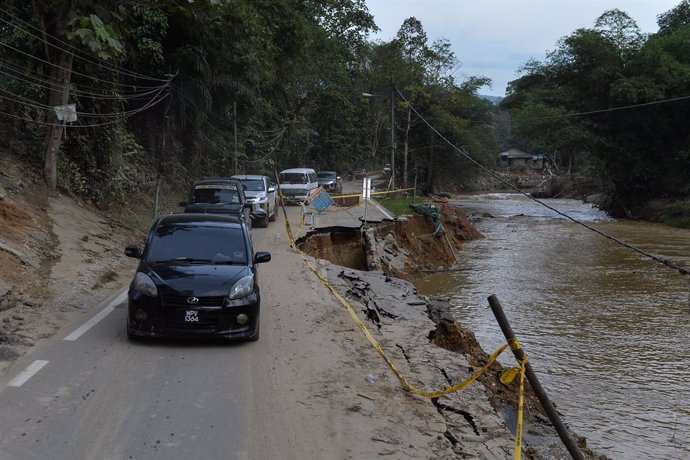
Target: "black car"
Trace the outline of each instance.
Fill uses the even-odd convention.
[[[327,191],[331,193],[342,193],[343,186],[341,177],[337,175],[336,171],[318,171],[317,174],[318,184],[321,186]]]
[[[251,226],[251,219],[263,219],[266,215],[266,211],[262,209],[253,210],[253,204],[245,197],[244,187],[240,181],[225,177],[211,177],[201,179],[194,183],[188,194],[188,199],[179,203],[184,209],[184,213],[201,213],[235,215],[240,217]]]
[[[143,252],[138,246],[128,246],[125,251],[126,256],[138,258],[140,262],[128,293],[127,335],[131,338],[146,336],[195,337],[207,337],[212,336],[255,341],[259,339],[260,293],[256,264],[270,261],[271,255],[267,252],[253,253],[251,237],[247,225],[237,216],[186,213],[165,215],[156,221],[149,232]]]

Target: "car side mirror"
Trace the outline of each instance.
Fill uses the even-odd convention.
[[[253,203],[250,203],[245,201],[244,205],[242,206],[245,208],[249,208],[250,210],[253,206]]]
[[[128,245],[125,249],[125,255],[132,258],[141,259],[142,255],[141,251],[139,247],[135,245]]]
[[[342,177],[338,176],[337,175],[336,180],[341,180],[341,178]]]
[[[181,207],[185,207],[187,204],[187,202],[185,201],[181,201],[177,204]]]
[[[272,186],[268,188],[268,193],[272,193],[275,192],[275,188]]]
[[[255,264],[268,262],[271,260],[271,255],[269,252],[259,251],[260,252],[256,252],[254,258],[254,262]]]

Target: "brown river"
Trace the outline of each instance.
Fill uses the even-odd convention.
[[[459,271],[430,275],[414,281],[421,293],[451,297],[456,318],[473,329],[484,349],[490,352],[506,341],[488,306],[487,296],[496,294],[543,385],[573,431],[587,438],[589,447],[613,459],[690,459],[690,280],[677,271],[645,257],[564,218],[524,196],[513,194],[488,194],[460,198],[454,203],[463,208],[486,239],[466,243],[459,253]],[[690,231],[657,224],[611,219],[597,209],[576,200],[552,199],[543,201],[562,212],[642,250],[667,259],[681,267],[690,268]],[[512,355],[504,352],[502,363],[513,366]]]

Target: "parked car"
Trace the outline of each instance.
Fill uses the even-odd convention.
[[[269,252],[254,252],[248,226],[237,216],[182,213],[162,216],[150,228],[143,251],[137,246],[126,246],[125,255],[141,260],[128,290],[128,310],[126,328],[128,337],[206,337],[211,336],[256,341],[259,337],[260,295],[256,265],[271,260]]]
[[[279,175],[279,181],[281,194],[288,200],[297,201],[304,201],[319,186],[316,172],[310,168],[292,168],[281,171]]]
[[[383,173],[386,174],[386,175],[391,173],[391,165],[389,164],[385,164],[383,168]]]
[[[365,169],[356,169],[352,171],[352,180],[354,181],[363,179],[363,178],[368,176],[368,171]]]
[[[252,211],[253,205],[247,201],[242,183],[227,177],[208,177],[197,181],[191,188],[188,195],[188,200],[179,203],[184,209],[184,213],[204,213],[233,215],[241,217],[250,226],[253,213],[256,220],[262,218],[266,211]]]
[[[236,175],[231,177],[231,179],[239,181],[243,186],[247,202],[251,204],[254,218],[253,223],[258,227],[267,227],[270,221],[275,221],[276,217],[277,207],[276,209],[277,195],[275,185],[268,176],[258,175]]]
[[[342,193],[343,186],[341,177],[337,175],[336,171],[318,171],[317,174],[318,184],[323,187],[327,191],[333,193]]]

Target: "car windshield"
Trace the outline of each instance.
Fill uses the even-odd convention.
[[[181,263],[240,264],[247,265],[247,253],[242,229],[222,226],[203,226],[191,224],[170,224],[159,227],[156,231],[147,248],[146,260],[150,263],[177,261]]]
[[[240,200],[236,185],[227,186],[219,185],[200,185],[195,187],[192,194],[192,203],[197,203],[218,204],[223,203],[240,204]]]
[[[307,184],[307,179],[306,174],[300,173],[280,173],[279,180],[281,184]]]
[[[317,175],[318,179],[335,179],[336,177],[336,173],[334,172],[318,172]]]
[[[260,179],[240,179],[241,182],[245,188],[246,191],[265,191],[264,181]]]

